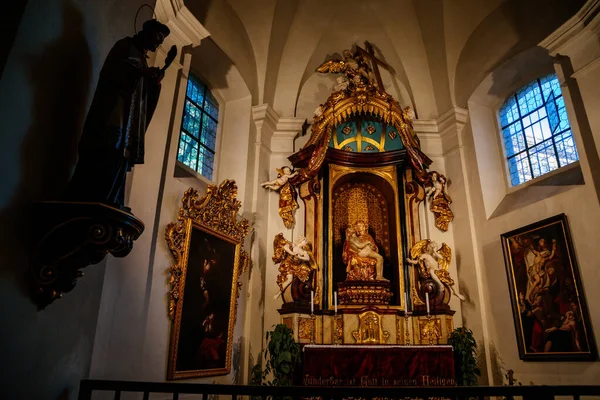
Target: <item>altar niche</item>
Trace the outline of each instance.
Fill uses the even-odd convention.
[[[336,291],[345,292],[337,285],[342,282],[361,281],[389,282],[390,298],[387,302],[374,302],[370,304],[387,304],[404,308],[404,279],[403,256],[403,249],[406,245],[406,240],[400,229],[400,196],[403,196],[402,184],[398,185],[396,168],[392,166],[369,168],[353,168],[329,163],[328,170],[328,188],[325,192],[324,201],[324,213],[327,217],[328,246],[327,253],[328,262],[324,263],[324,271],[328,276],[327,293],[332,304],[332,293]],[[349,249],[356,237],[356,228],[365,230],[365,236],[373,240],[377,249],[370,252],[361,248],[354,252]],[[364,304],[360,298],[340,296],[340,305]],[[378,272],[377,262],[384,264]]]

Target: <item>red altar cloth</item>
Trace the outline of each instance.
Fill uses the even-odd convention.
[[[454,360],[452,347],[444,345],[434,346],[365,345],[306,345],[304,348],[303,383],[308,386],[455,386]]]

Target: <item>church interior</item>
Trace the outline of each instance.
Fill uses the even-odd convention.
[[[0,63],[1,174],[0,211],[2,350],[2,399],[78,399],[81,380],[259,385],[275,376],[279,385],[346,387],[587,385],[600,399],[600,367],[596,356],[600,330],[600,277],[596,240],[600,234],[600,97],[600,0],[330,0],[19,0],[8,13]]]

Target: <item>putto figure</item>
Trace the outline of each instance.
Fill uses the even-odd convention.
[[[283,221],[286,228],[291,229],[294,224],[294,211],[299,208],[296,198],[297,198],[296,192],[290,180],[297,176],[300,172],[296,171],[292,171],[290,167],[285,166],[277,170],[278,174],[276,179],[261,184],[262,187],[279,192],[279,214]]]
[[[450,206],[452,200],[447,192],[446,187],[447,180],[445,176],[435,171],[430,172],[431,182],[432,185],[426,189],[426,195],[429,199],[430,203],[430,209],[435,217],[435,224],[437,228],[444,232],[448,230],[449,223],[453,220],[454,216]]]
[[[455,296],[464,301],[466,297],[455,291],[454,282],[448,271],[451,258],[451,249],[444,242],[440,247],[436,242],[426,239],[416,243],[410,251],[411,258],[407,258],[407,263],[417,266],[419,270],[419,274],[422,279],[432,279],[438,287],[440,293],[444,292],[447,287]]]
[[[126,173],[136,164],[144,164],[144,150],[145,134],[156,108],[165,71],[173,61],[177,53],[176,47],[172,46],[166,58],[164,68],[149,67],[146,60],[148,51],[156,51],[170,33],[169,27],[155,20],[148,20],[143,25],[143,29],[134,36],[121,39],[111,49],[102,68],[93,100],[87,115],[79,145],[79,160],[67,190],[67,200],[100,202],[129,210],[124,205],[124,189]]]
[[[293,243],[284,238],[283,233],[279,233],[275,238],[273,243],[274,253],[272,259],[274,263],[279,264],[279,274],[277,278],[277,283],[280,289],[274,298],[282,297],[284,303],[308,303],[310,300],[310,294],[311,290],[317,292],[316,277],[315,272],[318,268],[312,249],[311,245],[304,237],[300,237],[297,241]]]

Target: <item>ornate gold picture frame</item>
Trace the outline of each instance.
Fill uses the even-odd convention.
[[[232,346],[240,284],[238,279],[247,266],[248,256],[242,247],[249,228],[248,220],[237,217],[241,204],[237,199],[237,187],[234,181],[226,180],[218,186],[209,185],[206,194],[200,198],[196,189],[190,188],[184,194],[177,221],[168,225],[165,232],[166,240],[176,262],[170,269],[170,286],[169,315],[173,322],[171,332],[167,374],[167,380],[171,380],[228,374],[231,369]]]

